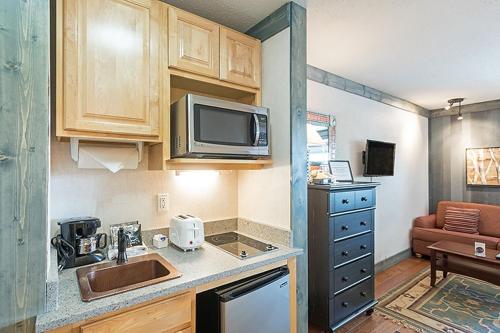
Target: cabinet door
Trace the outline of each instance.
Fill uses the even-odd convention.
[[[85,131],[149,136],[159,136],[159,52],[160,2],[153,0],[64,0],[63,41],[63,92],[64,96],[63,111],[64,130]]]
[[[186,328],[175,333],[193,333],[192,329],[193,328],[189,327],[187,328]]]
[[[100,333],[104,332],[111,333],[157,332],[167,333],[190,332],[189,328],[191,324],[193,314],[192,303],[192,295],[187,293],[156,303],[95,322],[81,327],[81,333]]]
[[[169,65],[183,70],[212,77],[219,77],[219,26],[212,22],[187,12],[170,7],[169,12]]]
[[[261,42],[255,38],[221,27],[220,30],[220,79],[230,82],[258,88],[260,87],[260,74]]]

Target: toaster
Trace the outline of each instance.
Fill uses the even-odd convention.
[[[169,233],[169,238],[172,243],[179,248],[185,251],[192,250],[198,248],[203,244],[204,240],[204,230],[203,223],[201,219],[188,214],[182,214],[173,217],[170,222]]]

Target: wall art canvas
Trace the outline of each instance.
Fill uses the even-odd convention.
[[[500,186],[500,147],[490,147],[486,148],[466,148],[466,185],[483,186]]]

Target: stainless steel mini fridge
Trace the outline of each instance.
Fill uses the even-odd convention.
[[[289,282],[289,272],[287,267],[283,267],[203,293],[197,300],[197,332],[246,333],[264,332],[275,333],[290,333],[290,305]]]

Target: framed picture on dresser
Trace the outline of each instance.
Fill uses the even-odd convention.
[[[329,164],[329,167],[330,173],[334,178],[336,182],[352,182],[354,181],[351,168],[350,166],[350,162],[346,160],[330,160],[328,164]]]

